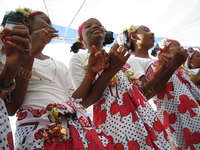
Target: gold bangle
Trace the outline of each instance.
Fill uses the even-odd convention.
[[[16,86],[15,78],[14,80],[13,78],[13,82],[10,87],[5,88],[1,88],[0,86],[0,92],[2,93],[2,97],[4,100],[5,98],[7,102],[11,102],[11,96],[10,95],[12,91],[13,91]]]
[[[87,112],[86,108],[82,105],[79,103],[78,103],[80,108],[84,110],[86,112]]]
[[[152,90],[148,90],[147,86],[146,88],[146,83],[144,83],[144,87],[145,89],[148,93],[152,93],[154,89],[153,87]]]
[[[32,72],[28,70],[27,70],[24,68],[20,67],[20,68],[17,73],[17,75],[27,80],[29,80],[31,78],[32,74]]]

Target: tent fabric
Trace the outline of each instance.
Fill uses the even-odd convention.
[[[0,11],[0,16],[2,19],[6,10],[9,11],[20,6],[21,7],[28,7],[32,9],[39,10],[49,14],[53,24],[74,29],[78,29],[79,25],[84,21],[92,17],[97,18],[105,26],[107,30],[110,30],[117,34],[118,34],[122,31],[124,27],[130,26],[132,24],[136,25],[139,24],[148,26],[154,33],[156,37],[165,37],[178,40],[182,45],[193,46],[199,47],[200,43],[200,1],[198,0],[131,0],[55,0],[1,0]],[[60,35],[62,36],[66,36],[66,30]]]

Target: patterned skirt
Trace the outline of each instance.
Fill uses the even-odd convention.
[[[168,133],[174,143],[175,147],[179,150],[199,150],[200,148],[200,108],[199,104],[200,98],[200,91],[190,80],[190,78],[185,75],[181,74],[177,71],[171,78],[166,85],[162,90],[157,96],[157,102],[156,100],[157,110],[157,114],[162,122],[163,122],[164,126]]]
[[[3,100],[0,97],[0,149],[3,150],[14,150],[14,146],[12,133],[9,119],[5,105]]]
[[[114,142],[114,146],[116,150],[171,150],[172,148],[168,140],[168,136],[162,124],[158,118],[155,112],[146,99],[140,91],[138,87],[128,81],[126,77],[123,74],[123,70],[118,73],[118,81],[115,86],[108,86],[104,92],[101,98],[94,106],[94,116],[93,120],[96,127],[102,129],[107,135],[111,137]]]
[[[58,103],[50,104],[44,109],[38,109],[28,108],[19,110],[17,114],[17,128],[15,136],[15,148],[19,150],[69,150],[67,149],[74,150],[113,150],[113,144],[104,133],[99,129],[94,128],[92,123],[84,110],[79,107],[73,101],[68,101],[62,104]]]

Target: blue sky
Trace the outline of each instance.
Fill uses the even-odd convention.
[[[69,28],[66,36],[64,37],[66,38],[70,38],[70,39],[74,38],[74,40],[77,36],[77,30],[75,29]],[[53,23],[53,27],[58,30],[59,30],[59,37],[62,37],[65,32],[66,28],[62,26],[54,25]],[[155,44],[159,41],[165,38],[163,37],[155,37]],[[72,44],[76,41],[69,40],[64,41],[68,44]],[[60,42],[59,40],[55,40],[55,39],[50,42],[55,43],[60,43]],[[117,37],[119,35],[114,33],[113,35],[116,40]],[[111,47],[112,45],[113,44],[110,44],[106,45],[106,47]]]

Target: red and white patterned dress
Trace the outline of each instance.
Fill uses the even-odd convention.
[[[0,97],[0,149],[3,150],[14,150],[14,145],[12,133],[9,119],[7,111],[3,100]]]
[[[24,110],[19,110],[17,114],[18,119],[17,124],[16,138],[17,140],[15,141],[16,149],[21,150],[28,150],[26,149],[35,150],[69,150],[67,149],[74,150],[114,150],[112,142],[110,142],[105,134],[99,129],[95,129],[89,118],[84,111],[79,107],[78,107],[76,103],[72,101],[68,101],[64,103],[54,103],[50,104],[44,109],[35,109],[31,108]]]
[[[125,75],[124,77],[124,72],[130,70],[130,65],[125,64],[121,71],[118,72],[119,80],[116,86],[108,86],[105,90],[101,98],[94,106],[94,117],[93,119],[95,126],[101,128],[106,134],[112,138],[115,145],[115,149],[118,150],[166,150],[171,149],[170,143],[167,138],[167,134],[161,122],[157,117],[155,112],[149,104],[137,86],[129,82],[129,80]]]
[[[71,100],[70,95],[74,92],[68,70],[64,64],[56,60],[47,59],[43,60],[35,59],[34,62],[34,67],[32,70],[32,76],[29,81],[29,85],[23,102],[17,114],[16,128],[15,137],[15,149],[18,150],[86,150],[113,150],[113,143],[110,141],[102,130],[96,129],[85,111],[80,108],[75,102]],[[56,65],[56,74],[54,82],[53,81],[50,85],[49,81],[51,81],[52,77],[55,72],[55,63]],[[41,81],[38,76],[42,78],[45,82]]]
[[[200,108],[199,104],[200,100],[200,91],[194,84],[190,79],[189,75],[182,69],[177,69],[163,89],[158,93],[156,97],[157,113],[158,117],[159,117],[177,149],[178,150],[200,150]],[[153,75],[158,62],[154,62],[147,70],[146,75],[149,80]]]

